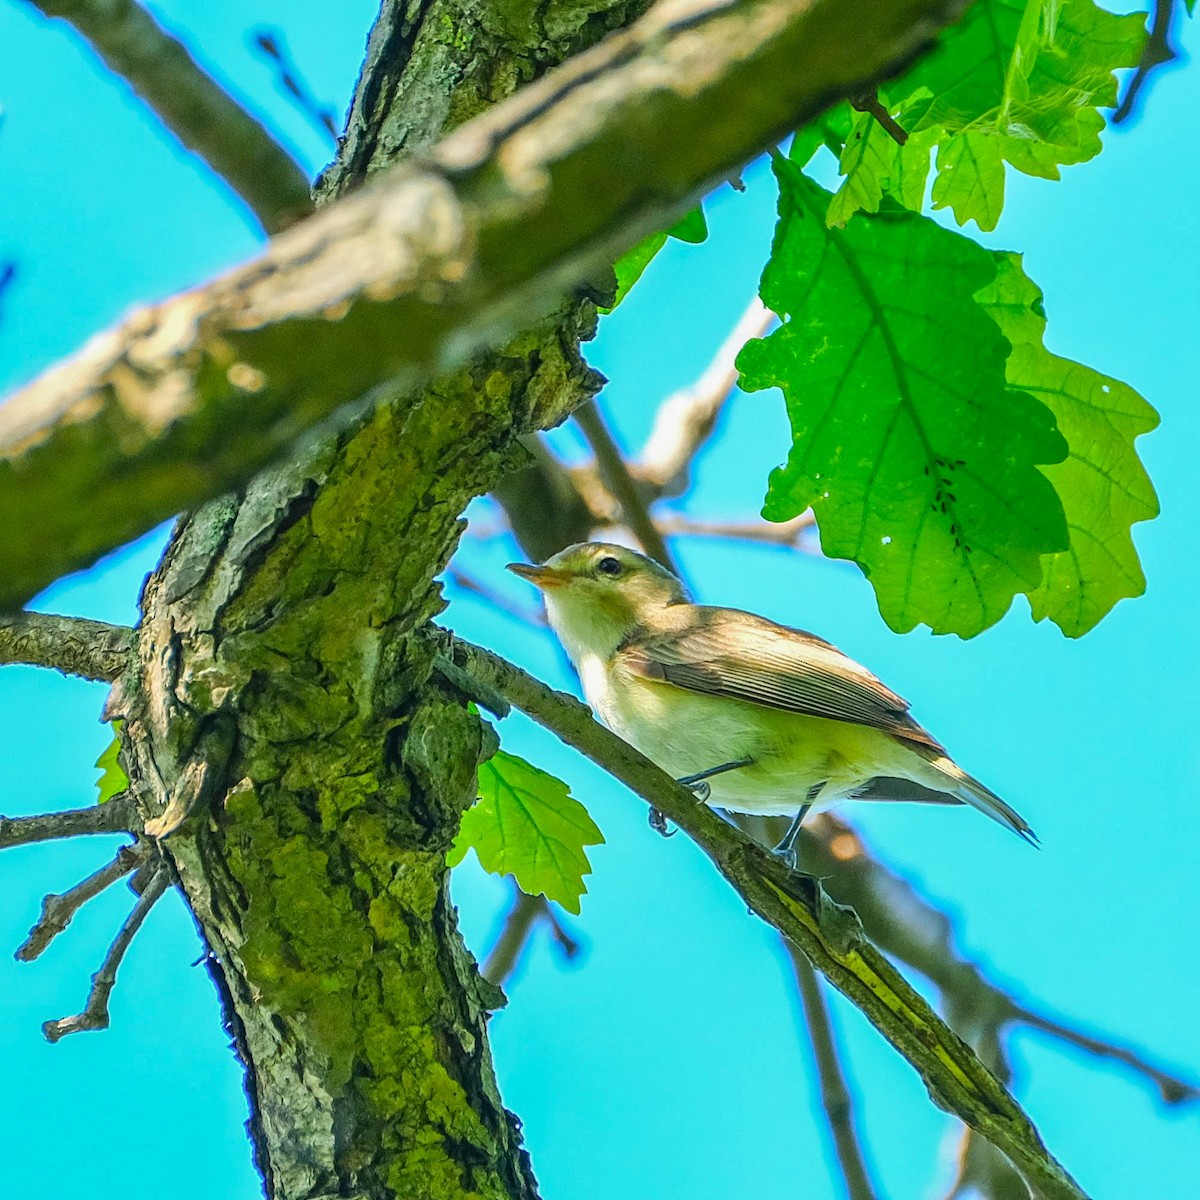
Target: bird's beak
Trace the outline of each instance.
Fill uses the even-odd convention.
[[[572,576],[569,572],[556,568],[519,563],[509,563],[507,569],[543,590],[551,589],[563,586],[571,580]]]

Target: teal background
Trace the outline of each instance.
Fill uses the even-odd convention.
[[[972,641],[889,632],[856,568],[776,549],[679,538],[674,546],[702,601],[748,607],[818,632],[879,672],[965,765],[1018,807],[1043,839],[1038,853],[971,812],[881,805],[852,813],[877,852],[952,913],[965,948],[1024,999],[1136,1044],[1163,1061],[1200,1076],[1196,1022],[1200,755],[1194,722],[1198,408],[1194,399],[1200,354],[1194,197],[1200,189],[1200,88],[1190,68],[1156,78],[1139,122],[1107,135],[1104,155],[1052,184],[1010,175],[1008,206],[988,244],[1025,251],[1027,270],[1046,292],[1050,348],[1133,383],[1162,413],[1164,426],[1139,444],[1162,498],[1163,517],[1135,531],[1150,587],[1081,641],[1069,641],[1018,604],[1001,625]],[[575,930],[586,951],[568,966],[540,931],[491,1027],[505,1102],[519,1114],[546,1200],[837,1196],[787,967],[769,930],[751,918],[686,839],[653,836],[640,801],[516,715],[501,727],[506,746],[567,779],[606,833]],[[88,906],[34,966],[0,957],[1,1178],[5,1195],[249,1200],[260,1192],[243,1131],[245,1100],[187,912],[173,895],[154,910],[121,971],[109,1031],[45,1045],[39,1023],[76,1010],[131,897],[117,887]],[[1,6],[0,260],[15,260],[19,275],[0,301],[0,383],[9,391],[135,306],[207,278],[251,254],[261,239],[239,205],[69,33],[10,0]],[[700,248],[671,243],[588,351],[610,380],[601,402],[626,446],[639,446],[661,398],[695,377],[751,297],[773,230],[773,184],[761,163],[748,172],[746,195],[723,189],[707,204],[713,237]],[[1095,1197],[1199,1196],[1200,1113],[1163,1111],[1140,1080],[1031,1033],[1015,1037],[1016,1088],[1052,1148]],[[316,96],[345,108],[373,13],[368,2],[212,5],[176,0],[154,8],[316,171],[331,149],[287,103],[247,44],[247,29],[279,24]],[[8,815],[88,804],[107,732],[97,723],[105,689],[29,668],[0,670],[2,808]],[[930,1104],[914,1074],[845,1003],[833,1005],[881,1194],[901,1200],[935,1197],[948,1178],[952,1123]],[[778,393],[734,398],[716,440],[700,459],[686,510],[700,517],[745,517],[758,510],[768,470],[786,456],[787,427]],[[0,858],[0,947],[16,948],[34,919],[42,893],[69,887],[116,848],[94,841],[7,850]],[[132,622],[138,587],[165,540],[163,529],[40,597],[39,608]],[[549,638],[451,588],[450,622],[563,687],[574,686]],[[453,882],[467,939],[481,955],[492,942],[509,891],[470,860]],[[500,569],[515,553],[507,539],[483,537],[491,515],[484,501],[460,556],[463,569],[524,605],[534,596]],[[565,429],[555,442],[574,456],[579,442]]]

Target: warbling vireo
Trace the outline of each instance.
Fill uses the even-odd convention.
[[[908,704],[863,667],[820,638],[740,610],[692,604],[680,580],[648,557],[612,543],[571,545],[540,566],[509,564],[509,569],[542,589],[551,625],[577,670],[588,702],[611,729],[711,804],[731,811],[794,817],[776,852],[793,865],[800,823],[810,808],[852,798],[890,799],[971,805],[1036,845],[1031,827],[1008,804],[952,761],[942,746],[909,715]]]

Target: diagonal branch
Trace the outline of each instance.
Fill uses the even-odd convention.
[[[481,975],[490,982],[502,987],[515,970],[536,926],[543,922],[549,926],[551,934],[563,957],[569,961],[577,956],[581,948],[579,942],[563,925],[544,895],[530,895],[514,882],[513,887],[514,894],[512,906],[504,919],[501,929],[481,968]]]
[[[624,457],[602,417],[594,401],[588,401],[575,412],[574,417],[593,452],[601,480],[617,501],[622,518],[646,553],[675,574],[679,572],[664,538],[650,513],[647,501],[631,473]]]
[[[144,889],[114,940],[100,968],[94,976],[92,986],[84,1009],[76,1015],[43,1023],[43,1035],[53,1044],[71,1033],[106,1029],[109,1024],[108,1000],[115,985],[117,971],[129,947],[149,912],[165,891],[169,882],[169,873],[161,864],[150,877]]]
[[[777,319],[755,296],[703,372],[692,384],[671,394],[660,405],[651,431],[634,470],[637,477],[653,485],[660,494],[674,496],[683,494],[689,486],[691,464],[712,434],[718,419],[737,382],[736,357],[747,341],[765,335]]]
[[[139,865],[145,856],[146,848],[144,844],[140,846],[123,846],[110,862],[64,893],[46,895],[43,900],[41,914],[24,943],[14,954],[19,961],[32,961],[41,955],[55,937],[66,929],[74,916],[82,906]]]
[[[784,944],[792,963],[805,1020],[812,1046],[820,1099],[842,1175],[848,1200],[875,1200],[877,1194],[869,1175],[861,1142],[857,1132],[852,1100],[837,1048],[830,1012],[821,988],[821,982],[809,961],[789,942]]]
[[[1114,124],[1123,123],[1133,115],[1142,92],[1151,75],[1160,67],[1177,60],[1179,55],[1171,43],[1171,32],[1176,0],[1155,0],[1153,20],[1141,57],[1133,74],[1127,82],[1124,95],[1112,119]]]
[[[1037,1195],[1050,1200],[1079,1200],[1085,1194],[1046,1149],[1028,1116],[969,1048],[865,937],[854,913],[833,903],[816,878],[794,873],[705,806],[651,762],[598,723],[583,704],[552,689],[489,652],[440,635],[443,651],[557,736],[606,769],[692,837],[750,908],[792,943],[854,1003],[919,1073],[935,1102],[984,1135],[1013,1161]]]
[[[414,386],[527,328],[643,236],[681,216],[702,193],[837,98],[902,69],[964,5],[958,0],[663,0],[628,30],[612,36],[446,136],[421,163],[402,164],[276,238],[263,255],[210,284],[138,314],[0,406],[0,608],[15,607],[47,583],[171,515],[231,487],[290,445],[299,433],[388,380],[399,388]],[[88,505],[61,504],[64,494],[88,494]],[[613,172],[613,161],[637,165]]]
[[[0,665],[21,664],[48,667],[90,680],[114,681],[125,668],[133,647],[133,631],[127,627],[86,619],[28,612],[13,615],[0,615]]]
[[[267,129],[201,68],[184,44],[167,32],[135,0],[26,0],[48,17],[64,19],[87,41],[112,72],[125,79],[174,136],[199,157],[237,193],[268,233],[279,232],[312,210],[309,185],[304,172]]]
[[[80,809],[30,816],[12,818],[0,816],[0,849],[52,840],[59,840],[83,835],[134,832],[135,815],[127,793],[123,793],[104,804]]]

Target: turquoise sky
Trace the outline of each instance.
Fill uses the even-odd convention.
[[[1079,642],[1032,622],[1021,603],[1000,626],[970,642],[887,630],[857,569],[779,550],[682,540],[675,547],[702,601],[749,607],[828,637],[881,674],[960,760],[1028,816],[1044,842],[1038,853],[971,812],[882,805],[852,814],[881,855],[954,915],[964,947],[1023,999],[1135,1044],[1163,1062],[1200,1077],[1196,1024],[1200,751],[1191,724],[1196,667],[1194,533],[1200,526],[1194,459],[1200,436],[1196,195],[1200,193],[1200,74],[1177,68],[1154,81],[1141,122],[1107,136],[1105,154],[1053,184],[1012,176],[1005,216],[988,244],[1025,251],[1027,271],[1046,290],[1050,348],[1131,382],[1163,413],[1163,427],[1139,444],[1162,498],[1163,517],[1135,531],[1150,587]],[[586,951],[568,966],[539,934],[491,1029],[505,1102],[519,1114],[546,1200],[835,1197],[787,968],[775,944],[683,837],[663,842],[647,829],[643,804],[517,716],[500,728],[506,745],[569,781],[606,833],[575,929]],[[131,897],[120,887],[91,904],[33,967],[0,956],[3,1166],[5,1194],[152,1198],[250,1200],[260,1191],[244,1137],[245,1101],[189,917],[174,896],[156,908],[122,968],[109,1031],[45,1045],[39,1023],[76,1011]],[[67,32],[11,2],[1,5],[0,261],[15,260],[19,275],[0,303],[0,383],[7,392],[134,306],[199,281],[251,254],[260,239],[239,206]],[[627,446],[640,444],[661,398],[696,375],[752,295],[774,223],[771,178],[758,165],[743,196],[724,189],[708,205],[714,236],[701,248],[672,243],[588,351],[610,381],[601,402]],[[1140,1080],[1029,1033],[1016,1037],[1017,1090],[1053,1150],[1096,1197],[1199,1196],[1200,1110],[1164,1113]],[[331,150],[286,103],[246,42],[250,28],[280,25],[316,95],[340,108],[347,102],[373,11],[369,2],[213,5],[173,0],[154,9],[317,170]],[[105,689],[28,669],[0,670],[6,815],[88,804],[106,731],[97,723]],[[914,1074],[845,1003],[833,1004],[881,1193],[893,1200],[927,1200],[947,1180],[950,1122],[930,1104]],[[758,510],[768,470],[786,455],[787,427],[777,392],[735,397],[718,440],[699,462],[687,511],[702,517],[745,517]],[[22,942],[45,891],[61,891],[102,863],[116,846],[92,842],[11,850],[0,855],[0,948]],[[39,599],[43,608],[132,622],[138,586],[164,543],[161,531]],[[564,687],[573,685],[548,638],[452,590],[451,623]],[[470,862],[454,885],[468,941],[486,952],[509,891]],[[533,597],[500,569],[515,553],[507,539],[472,536],[461,564],[521,604]]]

